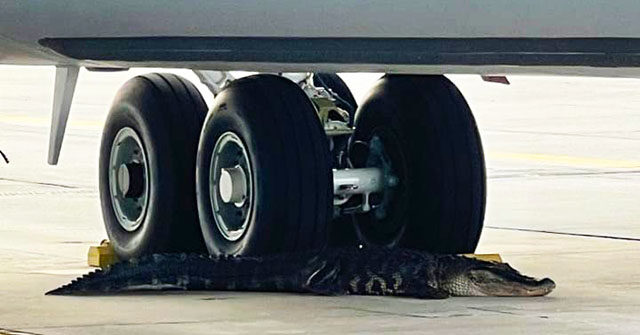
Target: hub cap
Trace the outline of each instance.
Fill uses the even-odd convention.
[[[132,128],[124,127],[115,136],[111,149],[109,165],[109,183],[111,202],[117,219],[122,228],[131,232],[137,230],[143,221],[148,206],[149,192],[149,174],[148,164],[143,146],[139,136]]]
[[[251,167],[247,151],[239,137],[233,131],[222,134],[215,144],[211,160],[209,178],[211,204],[217,227],[223,237],[229,241],[237,241],[242,237],[247,228],[252,208],[252,185],[253,179]]]

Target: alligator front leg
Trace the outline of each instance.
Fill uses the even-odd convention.
[[[430,286],[425,283],[413,283],[408,285],[401,291],[397,292],[397,296],[425,299],[445,299],[451,296],[449,293],[443,290]]]

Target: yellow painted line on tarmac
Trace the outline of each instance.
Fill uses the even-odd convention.
[[[4,123],[23,126],[50,127],[51,121],[49,118],[18,115],[0,115],[0,123]],[[99,121],[85,120],[72,120],[70,119],[68,123],[68,128],[87,129],[102,129],[103,123]]]
[[[499,152],[498,152],[487,152],[487,159],[499,159],[516,160],[533,162],[537,162],[567,166],[601,168],[640,168],[640,161],[632,160],[625,160],[607,159],[592,157],[585,157],[564,155],[560,155],[536,153]]]

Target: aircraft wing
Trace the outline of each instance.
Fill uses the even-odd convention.
[[[629,0],[612,2],[604,0],[556,1],[552,0],[471,2],[462,0],[442,1],[350,1],[328,0],[317,2],[290,0],[262,1],[145,1],[141,0],[98,2],[71,0],[62,5],[58,2],[3,1],[0,13],[0,64],[62,64],[95,67],[180,67],[200,69],[275,71],[360,71],[428,73],[545,73],[632,76],[640,74],[634,68],[640,65],[640,24],[636,14],[640,12],[640,2]]]

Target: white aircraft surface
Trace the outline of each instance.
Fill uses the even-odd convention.
[[[175,75],[153,73],[133,78],[121,88],[112,105],[103,133],[99,164],[101,201],[106,230],[120,259],[161,251],[205,251],[218,255],[240,255],[295,251],[335,244],[386,245],[456,253],[474,251],[482,229],[486,196],[484,159],[477,127],[463,95],[442,74],[467,73],[484,75],[487,80],[507,82],[503,75],[516,73],[640,77],[640,2],[635,0],[437,1],[335,1],[276,0],[272,1],[143,1],[139,0],[98,2],[76,1],[0,1],[0,64],[57,66],[48,163],[57,163],[79,68],[100,71],[119,71],[134,67],[192,68],[216,97],[209,108],[193,84]],[[386,72],[359,107],[336,72]],[[229,70],[270,73],[235,79]]]

